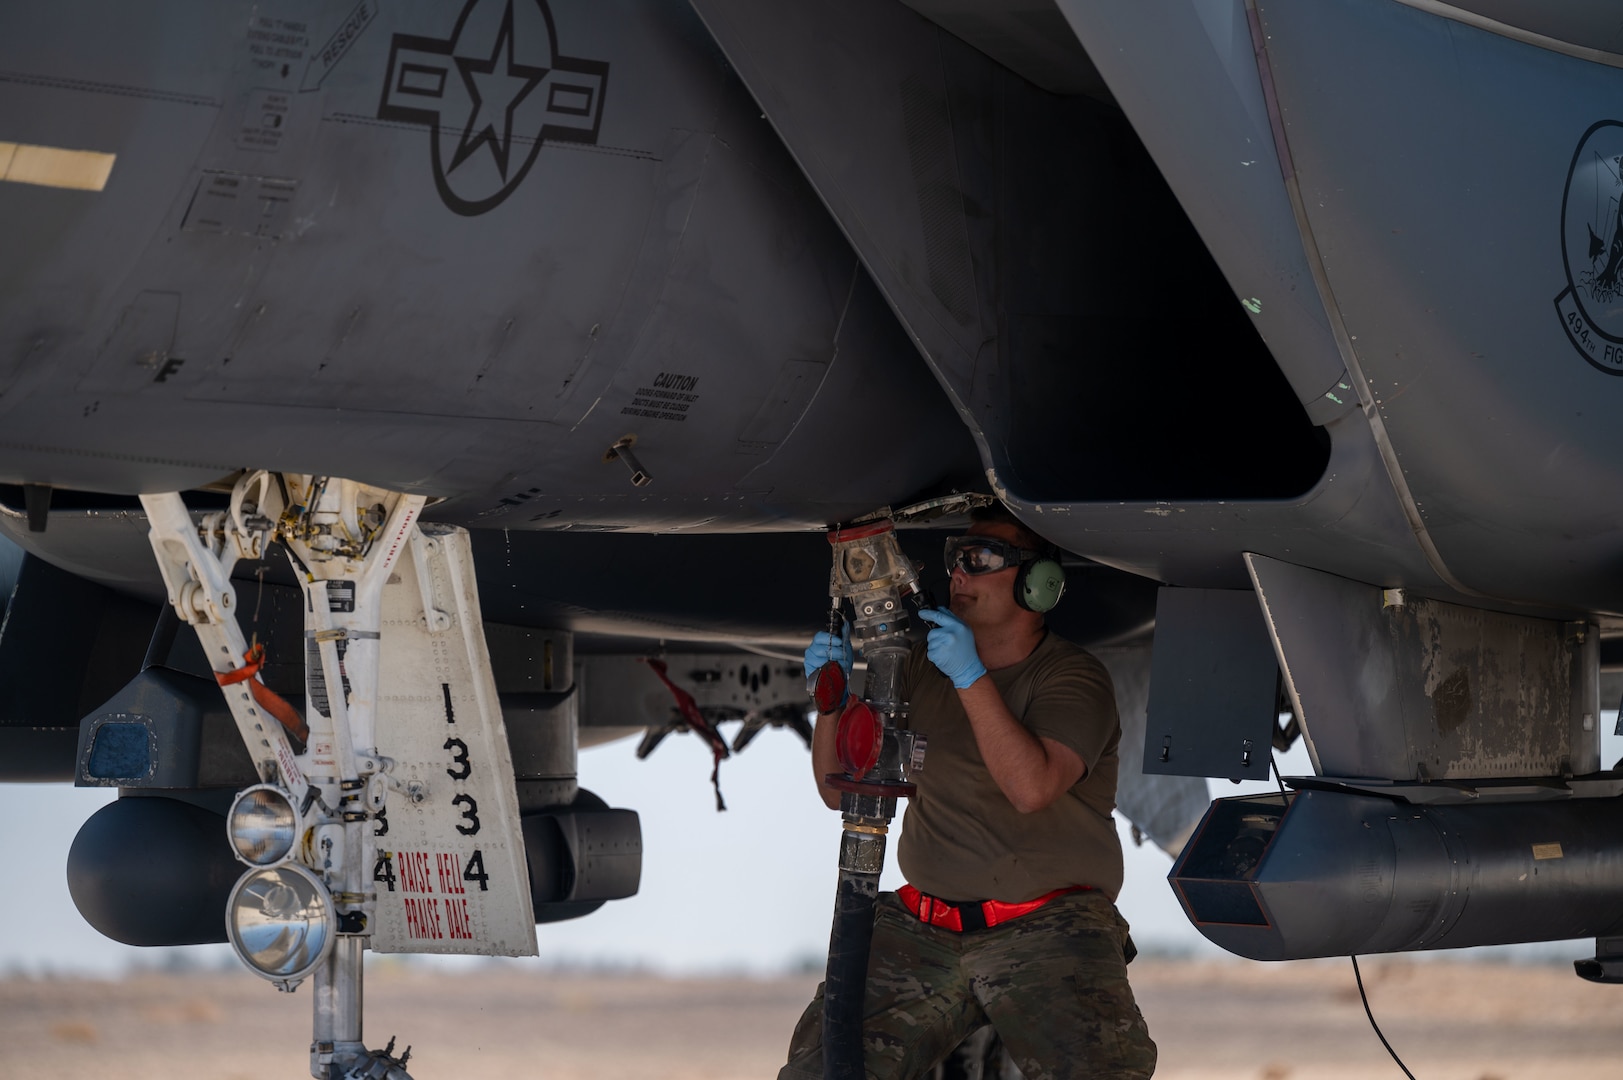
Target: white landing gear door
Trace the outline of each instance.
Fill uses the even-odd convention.
[[[425,522],[419,526],[382,591],[379,693],[375,734],[378,754],[389,760],[384,810],[372,823],[375,853],[371,879],[377,898],[370,947],[380,953],[429,953],[525,956],[537,954],[534,917],[511,756],[485,642],[468,532],[458,528]]]

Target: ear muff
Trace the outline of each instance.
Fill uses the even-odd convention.
[[[1065,574],[1062,566],[1057,560],[1044,556],[1021,565],[1014,582],[1014,594],[1017,605],[1026,610],[1044,614],[1053,609],[1061,599],[1065,586]]]

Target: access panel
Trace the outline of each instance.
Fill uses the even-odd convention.
[[[1147,773],[1249,779],[1267,779],[1278,704],[1278,666],[1274,649],[1254,591],[1163,588],[1159,591],[1154,634],[1143,771]]]

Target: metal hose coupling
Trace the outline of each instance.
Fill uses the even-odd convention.
[[[864,821],[855,822],[845,821],[842,835],[839,860],[839,868],[842,873],[865,874],[875,875],[875,881],[883,868],[888,826]]]

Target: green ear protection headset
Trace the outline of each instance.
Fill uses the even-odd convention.
[[[1021,564],[1014,582],[1014,593],[1016,602],[1021,608],[1041,614],[1051,611],[1062,598],[1065,587],[1065,572],[1058,560],[1048,554],[1039,554],[1034,558]]]
[[[1014,599],[1020,608],[1038,613],[1046,613],[1055,607],[1063,595],[1065,584],[1064,570],[1052,551],[1041,552],[1019,546],[995,537],[972,535],[949,537],[945,547],[945,562],[949,574],[956,568],[972,575],[991,573],[1018,566],[1013,585]]]

